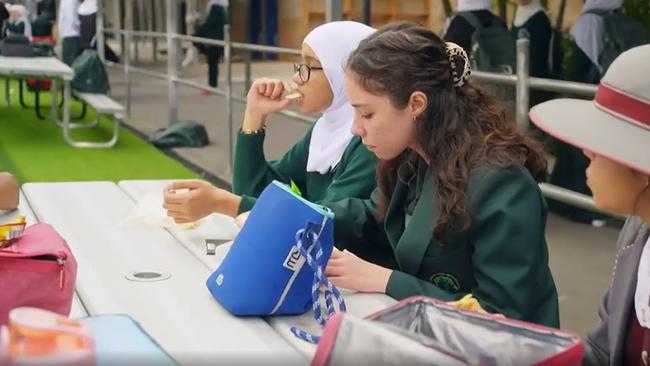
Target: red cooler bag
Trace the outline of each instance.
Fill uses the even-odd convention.
[[[312,366],[337,365],[447,365],[451,366],[482,365],[514,365],[577,366],[582,364],[583,346],[580,337],[555,329],[491,315],[465,311],[433,299],[419,296],[406,299],[365,319],[359,319],[341,312],[329,320],[319,343],[316,354],[312,362]]]
[[[26,228],[21,236],[13,241],[7,246],[0,249],[0,325],[8,324],[8,314],[11,309],[18,307],[34,307],[52,311],[65,316],[69,315],[71,308],[76,279],[77,263],[70,249],[65,241],[49,224],[39,223]]]

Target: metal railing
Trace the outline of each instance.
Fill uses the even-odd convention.
[[[178,120],[178,109],[177,86],[180,85],[210,92],[225,97],[226,131],[228,138],[226,146],[228,150],[228,160],[225,174],[231,176],[234,150],[234,140],[233,102],[246,103],[246,97],[232,94],[232,50],[244,51],[245,55],[245,91],[251,86],[251,52],[263,52],[301,56],[301,51],[297,49],[233,42],[231,41],[229,24],[224,27],[224,40],[218,40],[177,34],[176,23],[176,7],[171,5],[174,1],[167,1],[167,32],[138,31],[127,29],[104,29],[98,21],[98,33],[107,33],[122,37],[122,41],[126,46],[122,51],[124,60],[123,67],[126,80],[127,98],[126,105],[127,115],[131,113],[131,81],[130,74],[136,74],[168,81],[168,116],[170,125]],[[473,71],[471,78],[477,81],[494,84],[512,86],[516,87],[516,120],[518,129],[525,132],[529,126],[529,101],[531,89],[562,93],[582,97],[594,97],[597,85],[533,77],[529,76],[529,50],[530,44],[528,39],[518,39],[517,44],[517,67],[515,75]],[[179,57],[180,41],[186,41],[224,48],[225,84],[224,89],[211,87],[192,80],[179,78]],[[167,73],[163,73],[132,66],[130,59],[130,48],[134,37],[166,38],[168,58]],[[574,206],[597,212],[604,212],[596,207],[591,197],[546,183],[541,183],[540,188],[545,196]],[[313,123],[315,118],[293,111],[283,110],[276,113],[307,123]],[[616,217],[624,218],[624,216],[612,214]],[[118,66],[107,62],[108,66]]]
[[[143,31],[115,29],[97,29],[107,34],[123,37],[126,51],[124,58],[123,67],[126,78],[127,99],[126,104],[126,111],[130,116],[131,108],[131,80],[128,74],[136,74],[169,81],[168,100],[169,109],[168,116],[169,125],[178,120],[178,107],[176,86],[181,85],[213,93],[226,97],[226,120],[228,159],[225,175],[230,175],[232,171],[234,140],[233,142],[234,124],[232,116],[233,102],[246,103],[246,97],[235,95],[232,91],[232,53],[233,49],[247,52],[264,52],[293,55],[301,55],[301,51],[296,49],[270,46],[231,42],[229,25],[224,26],[224,40],[219,40],[183,35],[176,33],[176,21],[167,28],[168,32]],[[223,89],[210,87],[192,80],[179,78],[179,57],[180,41],[184,41],[204,44],[210,46],[222,47],[224,51],[225,81]],[[153,71],[131,65],[130,54],[131,41],[134,37],[167,38],[167,47],[168,59],[167,73]],[[313,123],[315,118],[291,110],[282,110],[277,113],[302,122]],[[167,11],[168,23],[176,11],[175,6],[168,6]],[[247,77],[245,83],[247,89],[250,85],[250,63],[246,63]],[[108,66],[119,67],[112,63],[104,61]]]

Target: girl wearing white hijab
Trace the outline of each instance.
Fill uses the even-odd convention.
[[[348,21],[326,23],[316,28],[307,35],[302,46],[302,63],[294,65],[294,84],[290,92],[296,99],[283,97],[288,88],[282,81],[263,78],[254,82],[248,94],[246,110],[242,128],[238,134],[235,155],[232,193],[216,188],[204,181],[185,181],[173,183],[165,194],[165,206],[169,215],[179,223],[194,221],[211,213],[218,212],[233,216],[251,210],[257,197],[268,184],[275,180],[296,184],[306,199],[323,204],[350,197],[367,198],[376,186],[375,177],[376,157],[363,146],[360,138],[353,136],[350,130],[354,119],[354,110],[348,101],[344,86],[344,69],[347,58],[361,40],[373,33],[374,29],[360,23]],[[322,113],[313,128],[278,161],[267,161],[264,154],[265,124],[269,115],[286,107],[293,102],[300,106],[301,112],[311,114]],[[185,188],[191,191],[184,193],[171,193],[176,190]]]
[[[540,0],[517,0],[517,7],[513,23],[514,27],[521,27],[532,18],[540,12],[545,13],[545,11],[542,5]]]
[[[458,0],[458,7],[457,11],[470,11],[487,10],[491,10],[492,6],[492,0]]]
[[[517,7],[513,23],[511,29],[514,39],[525,37],[530,40],[530,64],[529,71],[531,76],[545,78],[549,77],[549,54],[552,31],[550,20],[540,0],[517,0]],[[531,104],[534,105],[546,100],[546,94],[534,92],[531,96]]]
[[[458,13],[469,12],[480,21],[482,25],[486,27],[492,24],[492,22],[499,22],[506,28],[505,24],[496,16],[491,12],[492,6],[492,0],[459,0],[456,14],[449,21],[444,31],[443,40],[455,43],[462,47],[467,54],[471,54],[472,41],[472,37],[475,31],[475,27],[463,16],[458,16]]]
[[[23,5],[12,5],[8,7],[8,9],[10,16],[8,20],[6,28],[8,34],[22,34],[27,37],[31,40],[32,36],[31,24],[29,20],[29,12],[27,8]]]
[[[599,81],[600,69],[599,56],[604,47],[604,24],[602,16],[592,13],[593,11],[606,12],[610,12],[618,9],[623,5],[623,0],[587,0],[583,8],[580,16],[572,28],[570,32],[575,42],[577,47],[598,71],[597,75],[584,76],[591,79],[577,80],[580,81],[596,83]],[[577,70],[582,69],[586,69],[585,65],[575,66]]]
[[[213,5],[217,5],[221,6],[225,8],[229,7],[229,0],[209,0],[207,6],[208,11]]]

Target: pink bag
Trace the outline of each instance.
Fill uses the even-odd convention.
[[[65,316],[69,315],[71,308],[77,273],[77,263],[70,249],[63,238],[49,224],[39,223],[26,228],[22,235],[7,247],[0,249],[0,325],[8,324],[8,313],[12,308],[27,306],[50,310]]]

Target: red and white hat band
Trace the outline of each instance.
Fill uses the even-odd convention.
[[[647,129],[650,129],[650,101],[640,99],[601,82],[598,88],[594,102],[598,108],[606,112],[627,120]]]

